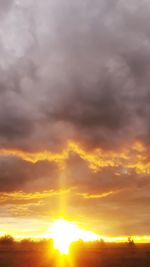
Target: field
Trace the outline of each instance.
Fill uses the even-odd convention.
[[[105,244],[105,246],[94,247],[89,245],[90,246],[81,247],[76,249],[72,252],[71,261],[65,256],[61,259],[59,255],[51,250],[48,244],[18,244],[16,243],[12,245],[5,245],[0,246],[0,267],[47,267],[60,266],[67,267],[71,266],[80,267],[139,267],[146,267],[150,266],[150,245],[138,245],[131,247],[127,245]]]

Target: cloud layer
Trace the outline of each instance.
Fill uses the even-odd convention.
[[[5,202],[0,202],[0,211],[3,216],[17,216],[22,209],[24,215],[37,216],[46,216],[56,214],[56,208],[59,201],[59,194],[51,195],[51,190],[58,193],[60,189],[67,190],[68,212],[73,217],[84,214],[87,220],[98,221],[101,216],[103,224],[111,219],[112,229],[107,228],[108,233],[116,232],[134,232],[141,234],[144,225],[148,225],[149,219],[147,203],[149,199],[149,176],[150,170],[149,159],[150,122],[149,111],[150,92],[149,88],[150,78],[149,72],[150,66],[150,35],[149,24],[150,6],[149,1],[144,0],[139,3],[135,0],[130,1],[88,0],[83,1],[51,0],[40,1],[28,0],[6,0],[0,2],[0,107],[0,201],[5,196]],[[17,194],[18,191],[28,195],[30,204],[25,202],[23,197],[20,204],[14,198],[11,194]],[[34,207],[33,198],[29,194],[41,194],[40,202]],[[127,225],[114,224],[117,219],[127,221]],[[42,192],[50,192],[45,198]],[[67,145],[73,139],[72,146]],[[134,208],[136,213],[131,217]]]
[[[28,149],[51,148],[64,144],[68,138],[76,139],[88,146],[93,147],[99,146],[109,148],[114,148],[138,138],[148,146],[149,140],[149,57],[150,53],[149,46],[150,37],[147,22],[150,7],[147,1],[138,4],[134,1],[130,2],[116,1],[84,1],[68,2],[64,0],[54,1],[47,1],[36,3],[32,1],[7,1],[1,7],[2,16],[1,21],[1,41],[0,46],[1,62],[0,66],[1,80],[0,94],[1,104],[0,120],[1,146],[24,147]]]

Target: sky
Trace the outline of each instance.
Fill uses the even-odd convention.
[[[150,31],[149,26],[150,4],[148,0],[139,1],[135,0],[44,0],[0,0],[0,7],[0,179],[0,234],[8,233],[20,238],[29,236],[40,237],[46,234],[52,221],[61,216],[78,223],[84,228],[92,230],[101,235],[108,236],[127,236],[131,235],[140,236],[150,235],[150,211],[149,207],[150,195],[150,101]]]

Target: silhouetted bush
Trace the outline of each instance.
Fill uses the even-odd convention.
[[[0,244],[3,245],[12,245],[14,242],[14,238],[13,237],[9,235],[4,235],[6,236],[2,236],[0,239]]]
[[[33,244],[33,241],[29,238],[25,238],[27,239],[23,239],[19,242],[23,245],[28,245]]]

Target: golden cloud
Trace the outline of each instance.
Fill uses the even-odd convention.
[[[63,168],[65,167],[65,163],[70,156],[72,152],[78,155],[82,159],[88,163],[90,169],[95,172],[102,168],[107,167],[123,167],[125,171],[133,169],[139,174],[141,173],[146,174],[150,174],[150,163],[146,160],[147,156],[146,148],[142,144],[138,142],[135,143],[131,146],[125,146],[122,150],[116,151],[105,151],[100,148],[90,151],[88,151],[85,149],[78,143],[74,141],[69,141],[66,146],[64,150],[59,153],[54,153],[50,151],[30,152],[25,151],[16,149],[0,149],[0,156],[14,156],[34,164],[40,161],[56,162],[59,166]]]

